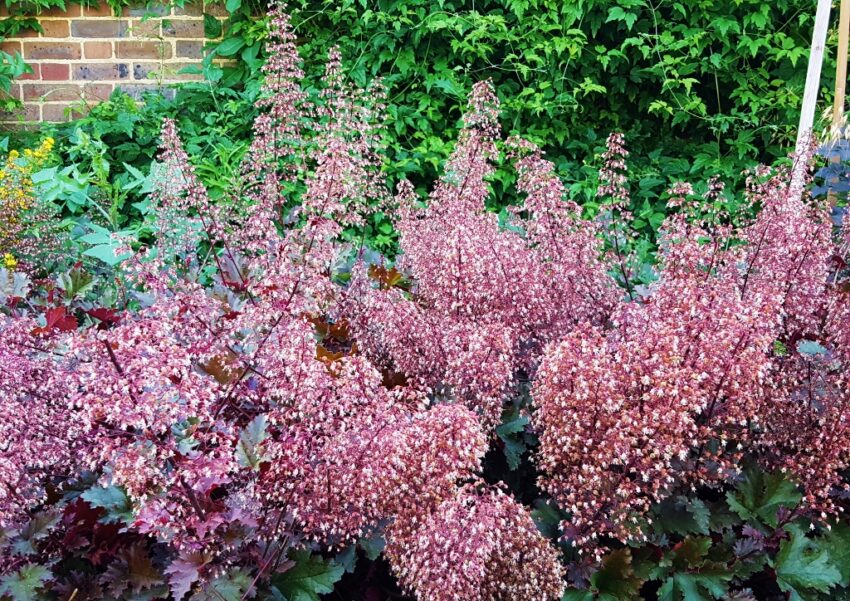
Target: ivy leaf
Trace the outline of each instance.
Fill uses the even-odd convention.
[[[294,554],[295,565],[284,573],[274,576],[272,580],[274,587],[278,589],[288,601],[320,601],[319,595],[332,592],[334,584],[339,581],[345,569],[331,560],[326,560],[319,556],[312,555],[307,551],[299,551]]]
[[[744,478],[735,491],[728,491],[726,497],[729,507],[745,521],[756,519],[773,528],[777,526],[777,511],[783,507],[790,509],[796,507],[802,497],[795,484],[786,479],[780,474],[773,475],[752,469],[744,472]]]
[[[128,524],[133,521],[133,509],[130,499],[122,489],[115,486],[104,487],[96,486],[81,494],[82,499],[89,503],[92,507],[105,509],[106,514],[100,521],[104,523],[119,522],[123,522]]]
[[[0,593],[9,596],[12,601],[34,601],[37,597],[37,592],[43,585],[48,580],[52,577],[51,572],[46,567],[34,564],[28,564],[16,572],[0,579]]]
[[[497,434],[503,443],[504,447],[504,451],[509,469],[513,471],[519,467],[522,454],[526,451],[527,448],[524,441],[517,435],[523,433],[525,426],[529,423],[529,419],[526,415],[521,415],[515,408],[503,414],[503,421],[496,429]]]
[[[603,601],[615,601],[636,598],[643,581],[635,575],[632,563],[632,556],[630,548],[623,548],[611,552],[604,557],[600,569],[591,576],[591,585],[598,593],[598,600]]]
[[[237,459],[242,466],[250,468],[255,471],[258,470],[260,465],[264,459],[262,444],[268,436],[266,428],[267,424],[266,416],[262,414],[257,416],[249,422],[240,435],[239,441],[236,447],[236,455]]]
[[[813,539],[807,538],[802,528],[793,524],[786,527],[790,534],[790,538],[783,541],[773,563],[779,587],[783,591],[790,594],[790,601],[806,601],[818,598],[815,592],[826,593],[841,581],[841,573],[831,560],[827,548],[818,545]]]

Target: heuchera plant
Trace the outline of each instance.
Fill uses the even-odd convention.
[[[287,16],[274,11],[261,109],[240,182],[225,202],[211,203],[170,120],[163,123],[160,177],[151,196],[155,244],[121,243],[122,268],[117,308],[63,302],[50,291],[40,304],[28,302],[26,284],[6,293],[0,332],[0,526],[17,542],[1,551],[8,595],[41,589],[50,580],[93,597],[205,598],[298,597],[291,587],[316,565],[309,553],[334,553],[378,535],[386,538],[384,554],[403,589],[424,601],[561,599],[567,570],[558,547],[539,532],[530,512],[503,483],[484,478],[483,459],[499,433],[505,403],[531,381],[530,429],[540,442],[534,457],[540,490],[565,512],[558,535],[592,566],[612,547],[602,571],[624,557],[622,545],[647,539],[654,505],[699,487],[721,489],[737,478],[743,457],[787,474],[806,495],[797,512],[821,521],[843,510],[836,493],[846,492],[850,310],[846,288],[847,236],[835,238],[827,207],[789,191],[787,172],[754,171],[747,194],[759,216],[739,227],[727,215],[707,213],[684,182],[670,190],[670,215],[662,226],[656,280],[637,286],[628,249],[629,197],[623,136],[611,135],[598,189],[605,210],[600,219],[586,220],[539,149],[521,138],[501,139],[498,101],[487,81],[473,88],[456,148],[429,198],[423,203],[405,181],[393,198],[380,179],[381,85],[358,91],[345,82],[337,52],[331,52],[320,95],[310,101]],[[401,254],[396,264],[364,260],[365,254],[344,241],[343,231],[376,207],[393,207]],[[502,151],[515,166],[524,200],[506,225],[486,209],[487,179]],[[65,552],[85,547],[98,573],[94,582],[46,569]],[[314,574],[314,595],[331,589]],[[56,531],[62,543],[41,544]]]

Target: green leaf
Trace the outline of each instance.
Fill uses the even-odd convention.
[[[222,56],[231,56],[236,54],[246,43],[240,38],[228,38],[216,47],[217,53]]]
[[[16,572],[0,579],[0,593],[9,596],[12,601],[33,601],[38,599],[37,591],[42,587],[45,582],[51,578],[52,574],[46,567],[34,564],[28,564]]]
[[[690,499],[683,496],[663,500],[653,510],[654,515],[653,522],[655,528],[667,533],[680,535],[695,534],[709,535],[710,510],[701,499]]]
[[[656,571],[659,577],[667,576],[659,590],[659,599],[663,601],[698,601],[721,598],[725,595],[733,575],[723,563],[708,561],[708,555],[712,545],[712,539],[708,537],[697,537],[689,536],[675,546],[672,551],[663,558]]]
[[[593,601],[594,597],[592,592],[587,590],[572,589],[568,588],[565,591],[560,601]]]
[[[214,579],[210,582],[204,585],[202,589],[191,596],[190,601],[242,601],[246,592],[251,587],[252,579],[248,573],[239,569],[234,569]]]
[[[242,4],[242,0],[227,0],[225,6],[226,10],[231,14],[235,12],[240,8]]]
[[[603,558],[601,568],[592,575],[590,580],[592,588],[597,592],[599,601],[617,601],[638,598],[638,593],[643,581],[635,575],[632,565],[632,554],[628,547],[611,552]]]
[[[502,441],[504,446],[504,451],[509,469],[514,471],[519,467],[522,454],[526,451],[526,444],[519,435],[524,431],[525,427],[529,422],[529,417],[522,415],[515,409],[511,409],[503,415],[503,422],[496,429],[496,433]]]
[[[272,583],[288,601],[320,601],[319,594],[332,593],[334,584],[339,581],[344,572],[344,568],[331,560],[326,560],[319,556],[312,555],[307,551],[299,551],[293,554],[295,565],[287,571],[272,578]]]
[[[36,553],[35,543],[39,540],[46,538],[52,529],[59,520],[61,514],[53,512],[45,511],[35,514],[17,534],[17,539],[13,545],[13,552],[18,555],[27,555]]]
[[[129,498],[121,488],[114,486],[103,487],[97,486],[82,493],[81,497],[93,507],[106,510],[106,515],[101,521],[106,523],[122,521],[128,524],[133,521],[133,510],[131,502]]]
[[[386,545],[385,538],[380,533],[375,533],[370,536],[359,539],[358,544],[364,551],[368,559],[372,561],[376,560],[378,556],[382,553]]]
[[[731,573],[716,568],[712,570],[700,570],[699,572],[675,574],[664,582],[659,590],[658,597],[660,601],[706,601],[712,599],[722,599],[728,590],[728,583],[732,577]]]
[[[790,534],[790,539],[782,541],[775,559],[772,563],[776,572],[777,583],[782,591],[790,594],[790,601],[801,601],[816,600],[818,596],[815,592],[826,593],[841,581],[841,573],[831,560],[826,546],[819,546],[815,540],[808,538],[800,526],[792,524],[785,527]]]
[[[240,435],[236,448],[236,455],[237,459],[242,466],[250,468],[255,471],[259,469],[260,465],[264,459],[262,444],[267,438],[268,434],[266,429],[267,423],[266,416],[263,414],[257,416],[248,423]]]
[[[782,507],[792,509],[797,506],[802,497],[795,484],[780,474],[772,475],[756,469],[749,469],[744,472],[744,478],[735,491],[728,491],[726,497],[729,507],[744,520],[756,519],[773,528],[777,526],[777,511]]]
[[[92,257],[100,260],[110,266],[115,266],[133,256],[129,253],[124,253],[116,256],[115,250],[118,246],[115,244],[102,244],[90,248],[83,252],[83,255]]]
[[[222,34],[222,27],[221,22],[212,15],[204,13],[204,34],[207,39],[218,39]]]
[[[822,538],[821,546],[827,550],[832,561],[839,570],[841,574],[841,579],[840,584],[845,587],[850,585],[850,525],[845,521],[838,521],[831,525],[831,529]]]

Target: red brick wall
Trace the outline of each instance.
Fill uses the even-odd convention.
[[[102,0],[99,8],[84,8],[70,3],[65,11],[53,9],[37,17],[44,32],[27,32],[1,42],[0,49],[9,53],[20,52],[34,71],[13,83],[11,94],[25,104],[20,110],[7,114],[0,113],[0,122],[67,121],[72,110],[81,110],[109,96],[116,86],[136,97],[144,90],[153,89],[168,93],[168,84],[196,78],[200,76],[178,73],[183,67],[200,62],[204,42],[203,12],[222,20],[226,14],[221,4],[196,2],[183,8],[125,8],[120,16],[115,16]]]

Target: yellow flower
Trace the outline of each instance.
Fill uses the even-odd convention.
[[[15,257],[10,253],[6,253],[3,258],[4,264],[7,269],[14,269],[17,265],[17,261]]]

